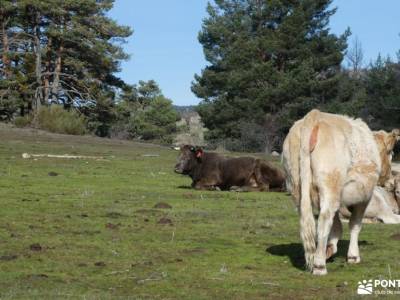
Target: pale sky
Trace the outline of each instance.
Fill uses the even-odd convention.
[[[171,99],[177,105],[193,105],[198,104],[200,100],[191,92],[190,87],[195,73],[199,74],[206,64],[201,47],[197,39],[198,33],[201,29],[202,21],[206,16],[206,10],[207,0],[116,0],[110,16],[122,25],[127,25],[133,28],[134,32],[124,47],[127,53],[131,54],[131,59],[122,64],[122,70],[119,76],[125,81],[132,84],[142,80],[154,79],[160,86],[165,96]],[[394,58],[396,53],[400,48],[400,0],[334,0],[333,6],[339,7],[337,13],[331,17],[330,27],[333,33],[340,34],[349,26],[353,34],[349,40],[349,46],[356,35],[361,42],[364,53],[364,61],[367,65],[371,60],[375,60],[379,53],[385,56],[389,55]]]

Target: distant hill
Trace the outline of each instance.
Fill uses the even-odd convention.
[[[176,111],[182,115],[182,114],[195,112],[195,110],[196,106],[194,105],[184,106],[180,106],[174,105],[173,107]]]

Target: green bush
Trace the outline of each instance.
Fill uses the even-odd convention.
[[[42,107],[39,111],[36,119],[35,120],[36,126],[40,128],[51,132],[67,134],[76,135],[82,135],[87,132],[86,127],[86,121],[85,117],[76,111],[72,110],[66,110],[61,106],[57,105],[53,105],[49,107]]]
[[[21,128],[25,127],[30,126],[33,120],[33,115],[29,114],[28,115],[22,116],[21,116],[14,118],[13,122],[15,126]]]
[[[180,118],[178,113],[173,109],[171,101],[162,96],[158,96],[151,100],[148,106],[144,110],[138,111],[129,119],[127,126],[127,130],[131,138],[147,140],[157,140],[163,143],[170,143],[172,139],[171,135],[177,131],[176,122]]]

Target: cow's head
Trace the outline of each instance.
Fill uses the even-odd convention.
[[[384,186],[385,189],[389,194],[394,195],[395,199],[398,204],[398,205],[400,209],[400,173],[394,172],[392,172],[392,178],[386,182]]]
[[[175,172],[180,174],[184,174],[186,175],[191,173],[191,172],[201,161],[204,153],[202,148],[190,145],[185,145],[180,148],[180,155],[179,155],[177,164],[175,166]]]
[[[393,153],[393,149],[396,143],[400,137],[400,129],[395,129],[389,133],[382,130],[374,132],[374,137],[377,144],[381,160],[381,172],[380,177],[378,183],[380,186],[384,186],[386,181],[390,179],[391,173],[391,162]]]
[[[400,205],[400,178],[396,178],[394,184],[395,182],[394,190],[396,199]]]

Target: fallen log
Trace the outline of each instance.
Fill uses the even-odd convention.
[[[35,158],[54,158],[73,159],[95,159],[102,160],[106,158],[99,156],[92,156],[76,155],[72,155],[66,154],[62,155],[48,154],[35,154],[23,153],[22,156],[22,158],[26,159]]]

